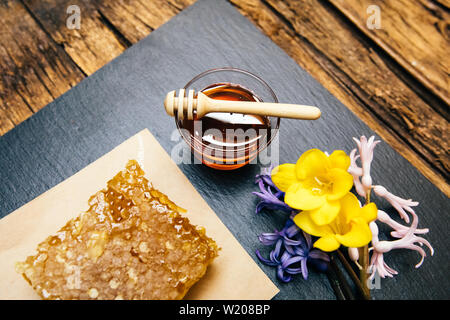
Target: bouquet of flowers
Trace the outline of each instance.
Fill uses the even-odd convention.
[[[332,264],[335,256],[339,258],[360,290],[364,298],[371,298],[367,283],[377,274],[382,278],[392,277],[398,273],[384,262],[384,254],[396,249],[409,249],[417,251],[422,257],[416,267],[420,267],[426,255],[423,245],[428,247],[432,256],[434,251],[429,242],[419,235],[427,233],[429,229],[418,229],[418,217],[413,208],[417,206],[418,202],[401,198],[391,193],[384,187],[373,183],[370,171],[375,147],[379,142],[373,136],[368,139],[363,135],[359,140],[353,138],[358,146],[347,155],[343,150],[337,150],[329,154],[316,149],[309,150],[302,154],[296,164],[286,163],[273,168],[265,168],[256,178],[260,191],[253,193],[261,199],[256,208],[257,214],[264,210],[277,210],[285,212],[289,217],[283,230],[260,234],[259,239],[263,245],[274,246],[267,259],[260,252],[256,251],[257,257],[264,263],[277,269],[277,277],[284,282],[290,282],[295,274],[301,274],[305,280],[308,276],[308,265],[313,266],[320,271],[327,271]],[[370,201],[372,192],[390,203],[407,225],[400,224],[394,220],[385,212],[378,209],[375,203]],[[379,223],[388,225],[392,230],[391,234],[393,240],[379,240]],[[349,258],[361,272],[358,278],[340,249],[341,246],[347,247]],[[357,195],[351,192],[353,187]]]

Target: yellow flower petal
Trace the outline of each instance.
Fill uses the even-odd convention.
[[[317,237],[328,236],[333,235],[333,232],[329,225],[318,226],[318,225],[314,223],[310,216],[310,214],[304,211],[296,215],[293,219],[294,223],[301,229],[307,233]]]
[[[332,183],[332,187],[330,192],[327,197],[327,199],[332,201],[340,199],[346,195],[351,189],[353,185],[353,178],[351,174],[344,170],[339,168],[334,168],[328,171],[328,175]]]
[[[341,214],[346,222],[347,223],[354,219],[359,218],[368,223],[376,219],[378,210],[375,203],[370,203],[361,208],[359,202],[357,198],[354,194],[349,192],[348,194],[343,197],[340,201],[341,205]]]
[[[329,157],[331,168],[339,168],[344,170],[347,171],[349,167],[351,162],[350,158],[344,151],[340,150],[335,150]]]
[[[377,217],[378,210],[376,204],[372,202],[369,203],[362,208],[361,209],[360,216],[368,223],[376,219]]]
[[[293,183],[288,189],[285,194],[284,202],[294,209],[305,210],[312,210],[318,208],[324,204],[326,200],[326,195],[319,195],[313,194],[312,190],[303,187],[301,183]]]
[[[372,234],[368,225],[362,218],[355,218],[351,223],[351,227],[350,231],[343,235],[335,235],[336,239],[345,246],[350,247],[361,247],[367,245],[371,240]]]
[[[281,191],[286,192],[291,185],[297,182],[295,166],[295,164],[286,163],[276,167],[272,170],[271,175],[272,180],[274,183]]]
[[[334,235],[328,235],[330,236],[322,237],[315,242],[313,246],[324,251],[329,252],[336,250],[340,247],[340,244],[336,239]]]
[[[348,223],[353,219],[359,216],[360,216],[361,212],[360,213],[361,208],[358,200],[356,196],[352,193],[348,192],[345,196],[340,199],[341,209],[340,214],[343,219],[341,220],[347,223]]]
[[[328,224],[334,220],[338,214],[341,206],[339,201],[326,201],[322,206],[316,209],[309,211],[311,218],[314,222],[316,224],[320,226],[323,225]]]
[[[329,160],[327,156],[321,151],[317,149],[312,149],[303,153],[298,160],[296,164],[296,170],[297,178],[301,180],[310,177],[322,176],[325,175],[330,166]]]

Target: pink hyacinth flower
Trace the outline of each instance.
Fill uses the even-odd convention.
[[[360,178],[363,174],[363,170],[356,164],[356,160],[361,156],[357,155],[356,156],[357,149],[353,149],[350,153],[349,158],[350,156],[351,163],[348,169],[348,171],[353,177],[354,186],[356,191],[358,195],[365,198],[368,190],[365,189],[360,180]]]
[[[396,238],[401,238],[405,236],[410,229],[410,227],[404,226],[394,220],[385,212],[381,210],[378,210],[378,213],[377,220],[391,227],[394,231],[391,232],[391,236],[395,237]],[[417,234],[424,234],[428,233],[429,229],[425,228],[426,229],[416,229],[414,233]]]
[[[373,251],[370,261],[369,268],[370,273],[371,271],[371,276],[368,278],[371,279],[374,277],[377,272],[381,278],[390,277],[394,275],[398,274],[398,272],[387,265],[384,261],[384,253],[376,250],[375,246],[380,242],[378,238],[379,231],[376,223],[372,221],[369,225],[372,235],[372,244],[374,246],[370,248],[369,251]]]
[[[378,271],[379,275],[383,278],[386,276],[391,276],[398,273],[395,270],[387,266],[384,262],[383,254],[395,249],[409,249],[417,251],[421,255],[421,259],[415,267],[419,268],[422,264],[426,255],[425,251],[420,247],[425,244],[429,249],[432,255],[434,254],[434,250],[430,243],[425,239],[416,235],[416,233],[424,233],[428,232],[428,229],[417,229],[418,221],[418,217],[412,209],[413,222],[409,228],[396,223],[392,223],[392,221],[385,212],[379,210],[378,215],[380,219],[378,221],[387,221],[387,224],[394,228],[395,232],[394,235],[404,235],[397,240],[389,241],[379,241],[378,236],[378,227],[374,221],[369,224],[372,234],[372,247],[373,253],[370,264],[370,269],[373,277],[375,272]]]
[[[373,152],[376,145],[380,142],[379,140],[375,141],[375,136],[371,136],[368,140],[365,136],[361,136],[360,140],[353,138],[356,143],[358,147],[362,168],[362,173],[361,182],[363,186],[366,190],[370,189],[372,185],[372,179],[370,173],[371,167],[371,163],[373,159]]]
[[[381,278],[389,277],[393,277],[393,276],[398,274],[398,272],[390,267],[384,262],[384,258],[383,253],[374,252],[371,258],[371,260],[369,270],[371,271],[371,275],[368,279],[373,279],[373,278],[377,272]]]
[[[378,185],[373,187],[374,193],[379,196],[386,199],[398,212],[400,214],[401,218],[405,220],[405,222],[409,223],[409,217],[406,211],[414,215],[414,211],[411,207],[417,206],[420,202],[413,201],[410,199],[404,199],[397,196],[391,193],[383,186]]]

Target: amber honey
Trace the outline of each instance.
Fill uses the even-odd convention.
[[[270,121],[267,117],[256,115],[233,113],[210,113],[199,119],[194,116],[193,120],[183,119],[179,124],[180,128],[188,131],[191,138],[190,145],[195,157],[207,166],[221,170],[232,170],[243,166],[253,160],[257,155],[260,146],[266,144],[270,139]],[[258,102],[263,101],[250,90],[240,85],[229,83],[215,83],[201,90],[204,94],[213,99],[237,101],[249,101]]]

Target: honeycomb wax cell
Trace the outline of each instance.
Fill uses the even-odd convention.
[[[124,169],[107,183],[107,188],[98,192],[89,199],[89,209],[70,221],[56,233],[38,245],[36,254],[16,264],[16,268],[43,299],[181,299],[193,284],[203,276],[208,266],[218,254],[218,248],[215,242],[205,234],[205,229],[190,224],[189,220],[180,214],[181,209],[168,199],[164,194],[153,188],[136,161],[131,159]]]

